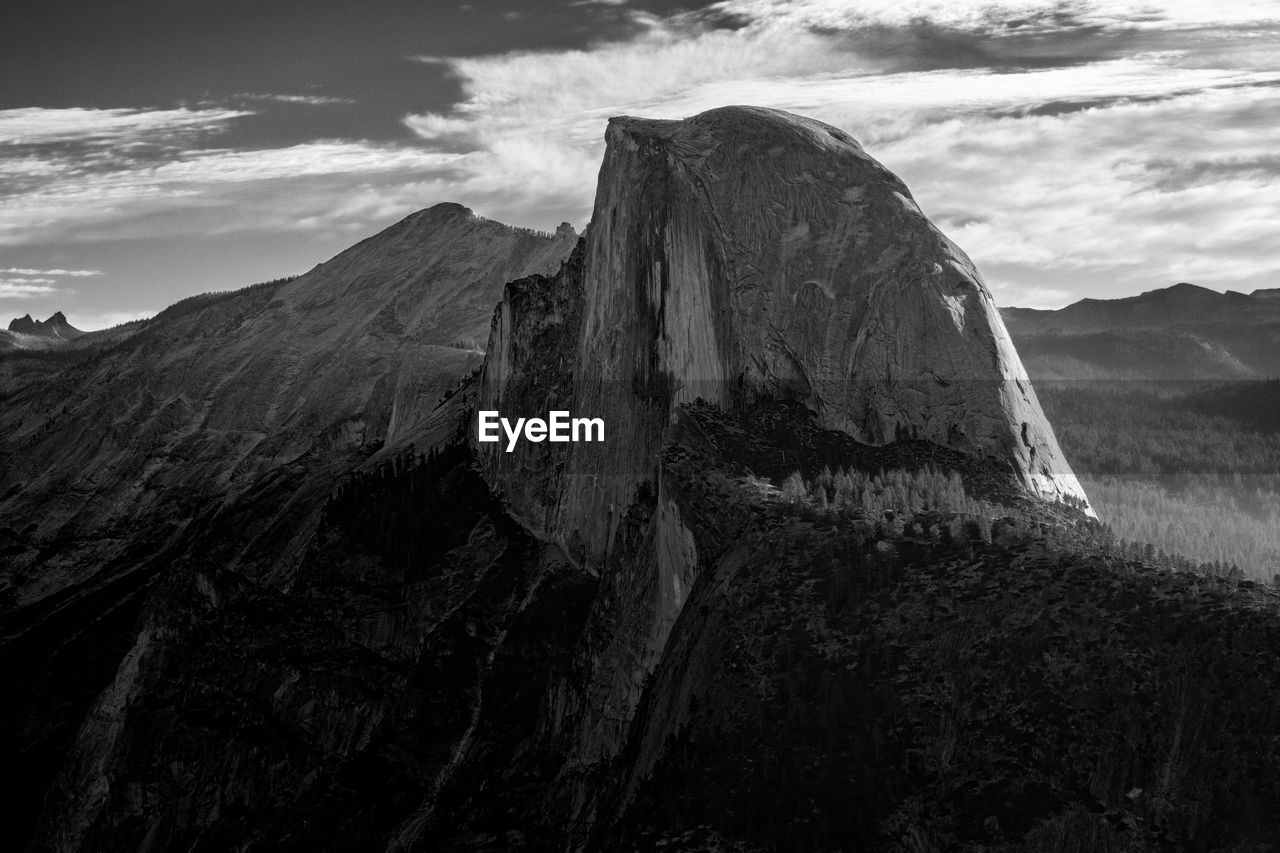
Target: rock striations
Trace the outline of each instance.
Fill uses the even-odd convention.
[[[574,254],[556,277],[534,276],[509,284],[494,315],[477,407],[526,418],[557,409],[606,420],[605,444],[473,444],[487,479],[510,513],[536,537],[558,545],[573,563],[601,577],[602,599],[619,605],[593,611],[580,656],[583,691],[562,704],[553,725],[572,732],[568,764],[586,780],[573,796],[577,819],[591,821],[590,770],[620,751],[643,691],[705,561],[660,458],[681,407],[700,399],[733,413],[772,401],[802,405],[815,425],[875,446],[913,439],[978,458],[1026,493],[1049,500],[1085,499],[1033,391],[990,295],[969,259],[928,221],[901,182],[837,128],[779,111],[730,106],[677,122],[615,117],[610,123],[591,224]]]
[[[529,445],[510,455],[490,444],[481,448],[495,484],[509,495],[514,512],[588,564],[602,562],[637,487],[656,482],[655,460],[663,429],[679,405],[700,398],[733,410],[764,398],[800,401],[822,425],[877,446],[907,435],[992,460],[1029,491],[1049,499],[1086,497],[1053,436],[993,301],[971,261],[927,220],[903,183],[837,128],[779,111],[729,106],[676,122],[617,117],[610,121],[592,220],[578,257],[553,283],[543,279],[513,283],[496,313],[481,392],[482,408],[537,411],[559,406],[587,416],[608,415],[609,451]]]

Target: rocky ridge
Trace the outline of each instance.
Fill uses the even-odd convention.
[[[1220,292],[1185,282],[1133,296],[1113,299],[1083,299],[1060,309],[1048,310],[1007,307],[1000,310],[1027,368],[1035,378],[1078,380],[1223,380],[1256,379],[1280,374],[1280,301],[1275,290],[1257,290],[1248,294],[1232,291]]]
[[[159,577],[188,562],[218,566],[264,583],[288,581],[310,542],[316,520],[337,480],[379,451],[395,455],[432,430],[429,414],[439,400],[480,364],[489,313],[505,282],[529,273],[555,270],[576,239],[572,229],[545,235],[482,219],[458,204],[442,204],[415,214],[297,278],[184,301],[118,338],[77,354],[78,361],[10,395],[0,412],[0,663],[10,679],[30,689],[0,710],[3,763],[31,771],[7,801],[18,827],[32,809],[26,798],[42,784],[93,696],[110,680],[114,664],[135,641],[129,627]]]
[[[571,231],[552,238],[481,219],[459,205],[443,204],[413,215],[300,277],[173,307],[106,352],[10,399],[0,419],[4,434],[0,491],[6,516],[40,520],[9,545],[16,574],[10,581],[20,602],[30,603],[84,577],[87,567],[109,563],[126,543],[120,524],[168,524],[176,506],[192,506],[198,495],[234,494],[282,464],[399,443],[455,382],[480,364],[488,310],[505,281],[530,272],[555,270],[577,237]],[[62,538],[75,548],[59,548],[37,576],[26,577],[22,571]]]

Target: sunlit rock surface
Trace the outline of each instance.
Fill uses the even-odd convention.
[[[993,301],[970,259],[930,223],[900,181],[837,128],[779,111],[730,106],[677,122],[615,117],[610,123],[594,209],[579,261],[553,283],[513,284],[495,318],[480,407],[532,414],[557,406],[587,417],[608,413],[609,452],[588,446],[527,445],[513,454],[492,444],[481,448],[498,487],[509,491],[514,511],[589,565],[603,561],[638,485],[653,481],[662,432],[676,406],[700,398],[734,409],[762,398],[799,400],[822,424],[874,445],[912,436],[992,460],[1028,491],[1048,499],[1085,497],[1046,420]],[[542,288],[565,305],[528,320],[529,289]],[[544,391],[528,364],[556,376]]]
[[[99,839],[80,837],[85,823],[113,808],[133,809],[107,797],[105,780],[164,752],[158,723],[122,711],[154,695],[155,683],[190,678],[212,686],[218,679],[191,674],[192,654],[174,647],[202,594],[185,589],[188,567],[239,577],[232,589],[277,590],[297,583],[329,495],[342,478],[372,459],[396,457],[415,444],[424,450],[457,433],[457,418],[440,420],[432,411],[481,361],[492,307],[508,280],[536,272],[554,272],[577,240],[571,228],[547,235],[486,220],[453,203],[418,212],[295,279],[183,300],[154,318],[108,335],[86,334],[66,347],[90,346],[75,362],[8,396],[0,406],[0,672],[19,689],[0,708],[0,759],[14,788],[0,800],[0,813],[17,844],[29,830],[44,793],[97,694],[107,687],[72,759],[82,773],[70,779],[58,812],[67,833],[58,846],[103,849]],[[409,642],[404,622],[370,617],[371,646]],[[320,723],[311,707],[298,713],[307,726],[342,728],[354,710]],[[138,633],[134,622],[148,600],[145,631]],[[239,670],[226,683],[256,683]],[[285,690],[273,702],[304,702]]]
[[[0,416],[0,513],[34,522],[28,529],[11,532],[8,582],[23,605],[79,582],[134,544],[138,528],[178,530],[208,505],[252,489],[267,472],[294,463],[311,465],[401,440],[481,358],[491,309],[506,281],[529,273],[555,271],[574,243],[575,234],[541,235],[480,218],[458,204],[441,204],[413,215],[295,279],[216,297],[195,297],[165,311],[122,344],[6,401]]]
[[[534,276],[509,284],[495,313],[476,407],[512,417],[544,417],[550,409],[606,419],[604,444],[482,443],[472,440],[486,477],[509,511],[536,537],[556,544],[579,566],[601,577],[602,593],[586,625],[577,681],[549,724],[572,740],[566,776],[585,778],[570,797],[576,819],[592,819],[591,768],[611,760],[621,748],[643,692],[705,559],[659,459],[680,405],[702,399],[734,412],[769,401],[791,401],[808,409],[816,425],[876,446],[906,439],[929,442],[979,460],[1021,492],[1048,501],[1085,495],[1060,450],[984,283],[968,258],[930,223],[898,180],[841,130],[785,112],[731,106],[677,122],[618,117],[610,121],[591,224],[571,259],[556,276]]]

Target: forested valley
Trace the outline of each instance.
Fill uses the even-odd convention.
[[[1155,553],[1175,554],[1224,567],[1236,566],[1248,578],[1270,582],[1280,573],[1280,380],[1221,383],[1188,383],[1121,381],[1037,382],[1037,393],[1064,450],[1099,515],[1120,539],[1151,544]]]

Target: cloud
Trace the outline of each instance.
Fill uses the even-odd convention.
[[[1059,285],[1064,270],[1082,290],[1132,282],[1147,288],[1190,277],[1214,285],[1264,281],[1280,272],[1280,259],[1266,236],[1280,223],[1280,176],[1269,139],[1280,116],[1280,74],[1273,63],[1280,41],[1280,3],[1240,3],[1225,11],[1190,2],[1046,3],[837,2],[833,0],[727,0],[705,13],[659,18],[636,16],[646,29],[631,41],[576,50],[444,59],[466,95],[451,111],[407,116],[405,124],[427,143],[464,152],[447,184],[452,197],[500,219],[547,227],[562,219],[581,222],[589,213],[607,117],[616,113],[678,118],[728,103],[754,103],[811,115],[846,129],[906,180],[918,199],[983,268],[1052,273],[1056,284],[1026,290],[1027,299],[1064,298],[1073,288]],[[913,68],[867,47],[874,38],[896,39],[923,26],[946,29],[945,37],[973,48],[951,65]],[[706,25],[707,15],[734,18],[737,27]]]
[[[25,299],[51,295],[59,291],[49,280],[37,280],[17,278],[0,278],[0,298]]]
[[[878,154],[905,178],[929,213],[932,198],[952,201],[942,220],[955,222],[949,234],[982,264],[1001,264],[1072,270],[1114,282],[1196,280],[1221,286],[1280,277],[1280,253],[1275,252],[1272,237],[1280,227],[1280,186],[1271,130],[1280,119],[1280,91],[1270,86],[1238,90],[1214,90],[1148,103],[1119,104],[1064,115],[1017,118],[969,116],[927,126],[886,144]]]
[[[1002,306],[1013,305],[1020,307],[1043,309],[1058,308],[1070,301],[1072,294],[1066,289],[1029,285],[1024,283],[997,279],[987,281],[997,303]]]
[[[340,97],[313,95],[281,94],[242,93],[231,96],[231,100],[270,102],[311,106],[350,105],[356,103],[352,99]]]
[[[1110,0],[1106,2],[1022,0],[860,0],[856,4],[843,0],[726,0],[715,7],[753,22],[769,22],[787,26],[847,29],[877,25],[903,26],[924,19],[939,25],[970,30],[1036,28],[1092,27],[1157,29],[1263,25],[1280,22],[1280,7],[1272,0],[1234,0],[1230,3],[1208,3],[1203,0]]]
[[[97,270],[21,268],[0,269],[0,299],[30,299],[51,296],[58,294],[72,294],[74,290],[66,288],[62,279],[81,279],[103,274]]]
[[[84,331],[95,331],[109,328],[136,320],[147,319],[153,316],[157,312],[151,311],[113,311],[115,312],[92,313],[80,313],[68,318],[69,323],[75,327]]]
[[[12,268],[8,269],[0,269],[0,275],[45,276],[89,277],[102,275],[102,271],[96,270],[39,269],[25,268]]]
[[[458,155],[419,148],[355,142],[321,141],[280,148],[258,150],[192,149],[158,162],[128,162],[92,167],[68,164],[62,172],[37,169],[38,180],[21,190],[12,204],[0,207],[0,245],[17,245],[41,240],[99,239],[157,235],[194,228],[229,231],[267,227],[292,228],[307,210],[330,209],[339,201],[327,181],[338,181],[343,192],[359,194],[362,182],[388,176],[406,182],[423,173],[440,174],[459,159]]]
[[[115,144],[160,136],[169,138],[216,130],[231,120],[253,114],[245,111],[222,109],[191,109],[183,108],[162,110],[63,108],[59,109],[31,107],[19,109],[0,110],[0,146],[27,146],[61,142]]]
[[[1280,3],[1246,1],[1214,5],[1186,0],[1070,2],[899,0],[726,0],[699,11],[662,16],[605,0],[583,1],[614,6],[632,22],[626,37],[574,50],[520,51],[488,56],[417,58],[445,66],[463,91],[453,108],[404,117],[412,141],[379,144],[357,139],[321,139],[280,147],[231,147],[227,131],[259,105],[331,106],[343,99],[307,94],[241,94],[237,109],[211,104],[160,110],[25,109],[0,111],[0,245],[15,247],[187,235],[354,234],[440,200],[458,201],[502,221],[548,228],[565,219],[582,225],[590,211],[607,117],[625,113],[678,118],[728,103],[754,103],[811,115],[846,129],[908,182],[919,201],[999,285],[1002,302],[1044,301],[1116,282],[1146,289],[1189,277],[1213,284],[1259,282],[1278,271],[1272,239],[1280,206],[1277,158],[1267,138],[1280,118]],[[39,264],[34,258],[74,256],[29,254],[9,262]]]

